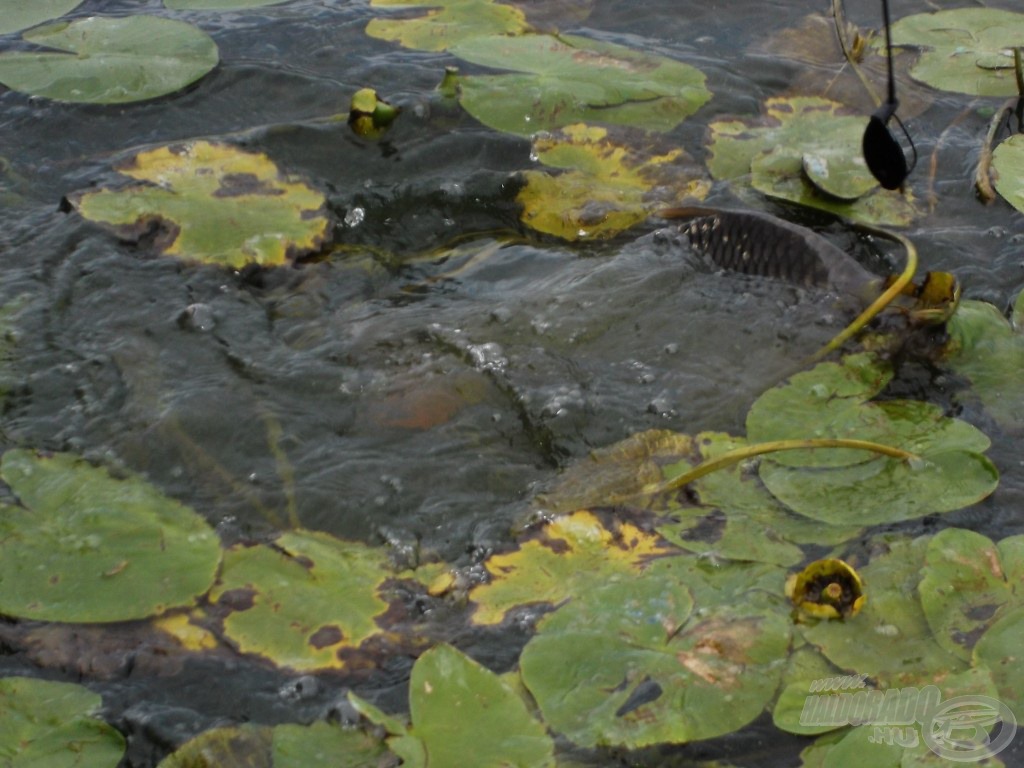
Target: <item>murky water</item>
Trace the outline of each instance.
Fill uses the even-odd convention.
[[[741,431],[749,402],[837,332],[847,320],[834,296],[702,269],[672,237],[652,233],[653,225],[607,243],[570,246],[531,235],[517,223],[516,172],[532,167],[529,141],[488,130],[433,95],[450,56],[404,51],[363,32],[374,11],[364,3],[298,1],[253,11],[183,14],[216,38],[223,62],[212,75],[176,97],[122,107],[75,106],[0,93],[0,155],[10,166],[0,178],[0,301],[25,296],[2,428],[5,444],[73,451],[138,471],[218,524],[226,539],[269,532],[292,524],[392,546],[410,557],[417,548],[463,566],[504,541],[529,512],[529,498],[575,459],[645,428]],[[241,273],[175,263],[104,233],[59,206],[63,195],[115,178],[110,164],[144,146],[196,137],[223,138],[267,155],[328,192],[342,250],[293,268]],[[824,8],[822,3],[649,2],[562,4],[549,23],[686,61],[703,69],[715,98],[672,136],[700,159],[706,124],[722,114],[756,114],[761,100],[804,84],[814,67],[767,52],[767,37]],[[921,159],[913,181],[922,198],[933,189],[937,207],[909,229],[927,269],[954,271],[966,294],[1005,307],[1024,285],[1024,220],[1000,200],[986,207],[973,198],[973,165],[995,101],[929,95],[935,102],[909,122]],[[129,764],[145,766],[185,736],[227,717],[272,722],[321,715],[340,695],[333,681],[295,693],[284,676],[254,667],[234,676],[194,665],[173,679],[98,674],[113,722],[135,736]],[[943,520],[998,536],[1019,532],[1024,472],[1011,436],[967,411],[995,440],[991,455],[1004,474],[995,497]],[[317,120],[347,110],[352,91],[370,85],[405,111],[383,143],[357,139],[344,123]],[[777,207],[775,212],[819,228],[868,264],[898,266],[898,254],[877,250],[823,217]],[[404,659],[359,685],[382,704],[401,708],[410,661]],[[788,765],[794,744],[765,752],[756,728],[722,748],[750,765]],[[923,367],[909,367],[895,385],[904,392],[949,405],[949,382]],[[498,665],[513,661],[523,638],[466,638],[463,648]],[[86,2],[77,13],[163,12],[160,2]],[[0,655],[0,671],[13,674],[34,664],[23,654]],[[650,766],[701,756],[691,751],[648,755]],[[856,7],[850,19],[867,26],[878,24],[875,10]],[[925,3],[902,3],[894,15],[926,10]],[[725,189],[716,189],[710,202],[735,205]],[[210,673],[225,681],[215,695],[204,682]]]

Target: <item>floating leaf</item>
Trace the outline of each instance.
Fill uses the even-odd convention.
[[[705,603],[714,576],[700,576],[693,557],[674,557],[654,561],[640,576],[611,581],[593,579],[591,588],[545,618],[520,657],[521,676],[550,726],[582,746],[619,745],[633,748],[658,743],[678,743],[714,737],[738,729],[758,716],[776,691],[790,640],[790,620],[776,605],[745,599],[743,590],[731,591]],[[745,572],[753,590],[763,569],[732,567],[729,579]],[[694,597],[700,610],[691,612]]]
[[[979,96],[1012,96],[1017,94],[1012,47],[1021,46],[1024,39],[1024,14],[989,8],[960,8],[909,16],[898,20],[891,28],[893,46],[912,46],[922,49],[920,57],[910,70],[913,77],[936,88]]]
[[[1021,663],[1021,638],[1024,634],[1024,607],[1018,607],[1004,615],[983,634],[974,647],[972,659],[975,664],[990,669],[998,691],[998,698],[1013,711],[1018,713],[1024,710],[1024,667]]]
[[[21,618],[66,622],[109,622],[130,620],[158,614],[174,607],[190,605],[212,585],[222,550],[215,532],[196,513],[136,477],[118,479],[70,454],[39,455],[22,449],[5,452],[0,473],[23,506],[0,506],[0,613]]]
[[[935,683],[950,674],[966,671],[967,665],[941,647],[934,638],[918,599],[917,585],[928,542],[927,537],[916,540],[893,538],[879,541],[876,547],[877,554],[859,572],[870,596],[859,615],[846,622],[822,621],[801,626],[802,636],[839,668],[870,677],[882,687]]]
[[[414,665],[410,682],[410,699],[411,735],[422,740],[429,766],[460,766],[466,764],[467,755],[472,755],[472,764],[481,768],[516,766],[523,768],[554,766],[553,743],[542,725],[531,716],[522,698],[495,674],[448,645],[439,645],[425,652]]]
[[[22,0],[0,0],[0,34],[7,34],[25,29],[59,17],[69,12],[81,4],[82,0],[33,0],[29,2]]]
[[[367,766],[384,764],[388,751],[379,740],[363,732],[323,722],[318,722],[308,726],[287,724],[274,727],[250,724],[207,730],[185,743],[159,763],[158,768],[194,768],[214,765],[218,768],[253,768],[260,766],[279,768],[306,768],[317,765],[329,765],[333,768],[363,768]]]
[[[898,400],[867,402],[888,381],[889,372],[866,355],[855,355],[836,363],[827,362],[793,376],[790,381],[763,394],[748,413],[747,430],[751,443],[793,439],[839,438],[865,440],[915,453],[916,459],[896,459],[867,450],[826,448],[775,453],[761,463],[760,476],[770,492],[796,513],[834,524],[874,524],[900,521],[968,506],[990,495],[998,483],[998,473],[990,461],[979,453],[987,449],[990,441],[984,434],[966,422],[945,417],[939,407],[924,402]]]
[[[810,370],[797,373],[781,385],[765,391],[752,405],[747,415],[746,426],[749,442],[756,443],[794,439],[827,438],[851,438],[874,440],[887,435],[879,435],[877,430],[868,433],[885,414],[865,405],[867,401],[879,393],[890,380],[893,373],[888,365],[868,354],[847,355],[839,362],[822,362]],[[781,452],[773,457],[776,462],[789,466],[841,466],[870,460],[871,453],[853,449],[817,449]]]
[[[998,471],[984,455],[968,451],[949,450],[938,452],[923,452],[920,459],[904,460],[887,457],[876,457],[867,462],[838,468],[789,468],[768,460],[761,463],[760,477],[771,493],[797,513],[832,524],[855,523],[863,525],[892,523],[955,510],[975,504],[990,495],[998,485]]]
[[[859,526],[841,525],[827,526],[792,513],[784,507],[765,489],[754,468],[736,464],[704,476],[691,483],[686,495],[674,494],[663,507],[655,503],[662,516],[656,530],[669,541],[685,550],[717,558],[793,565],[805,558],[799,544],[834,545],[853,537],[862,530]],[[748,445],[745,440],[718,433],[700,433],[696,440],[700,447],[699,460],[712,459],[724,453]],[[697,465],[684,460],[664,468],[664,480],[670,480]]]
[[[140,153],[117,168],[122,173],[147,184],[79,193],[69,199],[83,217],[109,226],[123,237],[138,239],[152,232],[156,221],[164,232],[156,238],[166,254],[192,261],[212,262],[238,268],[250,263],[268,266],[284,264],[289,258],[316,250],[327,236],[330,222],[325,210],[325,198],[299,179],[284,175],[265,155],[249,153],[227,145],[200,141],[166,146]]]
[[[219,58],[216,44],[204,31],[184,22],[152,16],[136,15],[118,18],[92,17],[36,28],[22,35],[26,41],[67,53],[17,51],[0,54],[0,82],[15,90],[61,101],[112,104],[147,100],[173,93],[200,79],[217,65]]]
[[[522,221],[533,229],[571,241],[585,237],[607,237],[615,235],[648,217],[652,212],[686,198],[702,200],[710,189],[710,183],[698,176],[688,156],[678,147],[652,145],[648,134],[575,124],[566,127],[554,134],[541,134],[535,138],[533,148],[535,156],[546,165],[568,170],[556,175],[538,171],[528,171],[523,174],[526,184],[518,193],[517,202],[523,206]]]
[[[990,539],[972,531],[954,528],[942,531],[935,535],[929,544],[919,589],[922,607],[938,643],[951,653],[969,662],[972,648],[988,627],[1013,607],[1024,604],[1024,587],[1019,598],[1013,593],[1017,583],[1010,582],[1002,566],[1000,550]],[[1024,537],[1015,537],[1004,541],[1011,553]]]
[[[628,499],[641,493],[646,486],[664,480],[664,468],[687,459],[691,462],[700,462],[701,454],[696,441],[691,436],[667,430],[645,430],[612,445],[594,450],[585,458],[567,467],[552,490],[538,498],[537,502],[545,511],[553,513],[566,513],[586,508],[606,505],[611,501]]]
[[[907,198],[899,193],[881,190],[863,163],[861,144],[865,126],[864,116],[850,114],[837,102],[815,97],[779,98],[767,99],[764,117],[751,121],[728,120],[711,122],[708,166],[713,178],[725,180],[749,177],[753,187],[764,194],[835,213],[850,219],[878,225],[902,225],[910,222],[915,213]]]
[[[521,9],[488,0],[371,0],[372,7],[423,8],[429,9],[424,16],[410,19],[371,19],[365,31],[371,37],[396,42],[407,48],[430,51],[443,51],[464,40],[493,35],[515,35],[526,31],[527,24]]]
[[[477,119],[495,129],[523,135],[554,130],[577,122],[628,125],[652,131],[669,131],[702,106],[710,97],[703,73],[688,65],[621,46],[571,35],[557,36],[531,34],[519,36],[472,37],[451,48],[452,53],[474,64],[513,71],[517,74],[463,76],[459,79],[461,105]]]
[[[994,186],[1002,197],[1020,212],[1024,212],[1024,135],[1015,134],[1000,143],[993,152],[991,164],[993,175]]]
[[[478,605],[472,619],[477,624],[496,624],[503,620],[507,611],[516,606],[558,603],[585,590],[596,581],[636,574],[649,559],[666,551],[664,543],[659,537],[644,532],[629,523],[620,523],[613,531],[606,527],[590,511],[580,511],[573,514],[558,517],[513,552],[493,556],[484,563],[492,582],[473,588],[468,597]]]
[[[998,309],[988,303],[965,299],[947,325],[950,340],[946,348],[947,356],[945,361],[954,371],[970,379],[972,391],[988,411],[1004,429],[1019,429],[1024,427],[1024,390],[1021,386],[1021,373],[1024,369],[1024,338],[1019,329],[1014,329]]]
[[[21,677],[0,678],[0,764],[14,768],[37,766],[73,766],[77,768],[116,768],[125,752],[125,741],[119,732],[94,716],[103,703],[100,696],[79,685]]]
[[[272,545],[236,545],[226,552],[221,576],[209,599],[232,612],[224,619],[224,633],[242,652],[262,655],[281,666],[299,670],[343,668],[347,652],[378,631],[375,618],[384,612],[388,605],[377,592],[390,573],[385,553],[358,543],[342,541],[322,532],[295,531],[282,534]]]
[[[554,765],[553,743],[542,725],[532,717],[520,695],[501,678],[450,646],[442,644],[425,652],[413,667],[409,687],[411,726],[389,715],[351,693],[349,699],[360,714],[389,733],[388,745],[410,768],[424,768],[428,765],[443,768],[467,765],[467,755],[472,755],[472,765],[482,768],[543,768]]]

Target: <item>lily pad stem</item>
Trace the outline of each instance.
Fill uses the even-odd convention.
[[[918,259],[916,248],[909,239],[899,233],[863,226],[866,230],[901,243],[906,251],[906,263],[903,271],[896,280],[841,332],[808,359],[807,363],[816,362],[837,349],[859,332],[897,297],[912,280],[917,269]]]
[[[996,134],[1005,116],[1011,112],[1018,98],[1011,98],[995,113],[991,122],[982,147],[975,175],[975,187],[977,194],[981,201],[987,204],[996,199],[997,195],[991,184],[990,169]],[[1019,49],[1015,49],[1015,65],[1019,59]]]
[[[692,469],[664,483],[650,484],[643,489],[643,494],[655,494],[679,489],[706,475],[756,456],[779,451],[821,448],[848,448],[872,451],[879,454],[907,461],[915,460],[920,458],[914,453],[888,445],[864,440],[837,438],[814,438],[812,439],[795,439],[772,441],[742,447],[727,452],[701,463]]]
[[[1022,67],[1022,49],[1018,47],[1013,48],[1014,62],[1014,69],[1019,98],[1024,99],[1024,67]]]
[[[833,15],[838,41],[847,62],[862,84],[864,88],[876,107],[881,104],[881,100],[868,79],[857,64],[856,57],[848,45],[845,32],[846,26],[842,0],[832,0]]]

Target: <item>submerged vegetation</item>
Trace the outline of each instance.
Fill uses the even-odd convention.
[[[801,759],[807,766],[927,765],[937,754],[934,740],[868,745],[869,730],[841,720],[809,723],[803,715],[816,681],[856,674],[870,692],[935,686],[943,698],[985,697],[1024,717],[1024,674],[1016,660],[1024,617],[1024,534],[995,540],[942,519],[995,493],[1000,477],[985,429],[1016,433],[1024,426],[1022,297],[1011,318],[981,301],[948,302],[943,331],[927,338],[927,364],[961,375],[989,419],[975,426],[934,403],[890,393],[893,354],[915,330],[910,322],[872,327],[838,353],[766,389],[748,409],[744,434],[643,430],[571,464],[530,502],[533,515],[505,548],[466,568],[420,552],[399,562],[384,548],[302,527],[290,500],[272,537],[220,536],[213,511],[185,506],[139,475],[69,453],[7,445],[0,469],[6,492],[0,514],[0,642],[46,667],[68,627],[103,642],[80,650],[79,669],[113,648],[158,647],[151,671],[163,675],[195,659],[352,678],[411,657],[407,711],[390,713],[351,691],[344,700],[345,727],[326,721],[211,728],[170,751],[161,766],[462,765],[580,766],[615,749],[636,750],[720,738],[760,720],[808,740]],[[567,242],[611,239],[673,204],[701,202],[718,183],[748,205],[780,200],[874,227],[910,225],[926,205],[911,189],[882,190],[859,153],[863,115],[817,93],[771,96],[757,113],[707,122],[706,169],[663,136],[714,100],[700,67],[609,42],[539,29],[526,7],[487,0],[376,0],[366,35],[412,49],[448,53],[457,63],[434,98],[501,132],[530,138],[537,167],[521,170],[516,198],[523,228]],[[336,222],[326,193],[268,156],[225,140],[198,139],[126,151],[96,187],[65,191],[68,210],[155,254],[236,269],[294,265],[346,255],[331,242]],[[0,2],[0,34],[23,32],[24,49],[0,54],[0,83],[34,97],[104,105],[173,97],[217,67],[217,44],[197,23],[154,16],[57,20],[78,2]],[[0,757],[17,766],[52,757],[54,765],[116,766],[124,751],[124,736],[102,720],[101,698],[83,686],[14,676],[0,680]],[[1014,95],[1020,58],[1007,48],[1024,35],[1024,14],[975,9],[909,16],[893,26],[894,44],[921,50],[909,74],[932,87],[982,96]],[[521,636],[522,648],[508,669],[490,670],[456,647],[462,638],[507,633]],[[998,193],[1020,211],[1021,145],[1015,136],[995,147],[990,164]],[[274,416],[260,421],[288,495],[292,470]],[[274,3],[165,0],[170,12],[251,8]],[[386,121],[355,131],[361,141],[378,141],[402,114],[388,107]],[[18,350],[14,342],[0,349],[0,383],[11,381]],[[364,89],[352,111],[371,121],[381,97]],[[5,340],[17,338],[19,303],[0,310]],[[909,536],[900,523],[933,520],[925,534]],[[959,747],[982,749],[983,727]],[[444,627],[429,619],[423,604],[444,612]],[[996,739],[1011,726],[1004,724],[986,723]],[[348,113],[323,118],[353,124]]]

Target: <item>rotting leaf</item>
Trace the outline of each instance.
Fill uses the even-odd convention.
[[[282,265],[289,259],[316,250],[327,237],[330,223],[323,196],[299,179],[284,175],[265,155],[245,152],[229,145],[196,141],[144,151],[117,167],[122,174],[145,183],[124,188],[82,192],[69,197],[71,204],[86,218],[108,226],[122,237],[138,240],[158,228],[157,244],[166,254],[186,260],[209,262],[237,268],[253,263],[266,266]]]
[[[417,50],[436,51],[446,50],[462,40],[491,35],[516,35],[526,31],[527,25],[523,12],[511,5],[485,0],[371,0],[371,6],[377,8],[424,8],[427,12],[421,17],[402,19],[374,18],[367,24],[366,33],[371,37],[399,43],[404,47]]]
[[[776,691],[790,640],[790,621],[782,609],[754,596],[765,570],[762,566],[724,566],[715,574],[700,575],[696,558],[684,556],[656,560],[638,576],[598,581],[542,621],[520,658],[521,675],[549,725],[581,746],[618,745],[634,748],[659,743],[680,743],[717,736],[740,728],[760,713]],[[750,592],[736,585],[745,579]]]
[[[727,180],[749,179],[753,188],[767,195],[832,212],[850,219],[876,225],[901,225],[909,223],[915,214],[909,199],[900,193],[880,190],[863,163],[861,146],[865,123],[863,115],[851,114],[838,102],[816,97],[777,97],[766,100],[763,116],[750,121],[724,120],[711,122],[708,167],[714,179]]]
[[[388,751],[379,739],[362,731],[324,722],[316,722],[308,726],[285,724],[273,727],[248,723],[237,726],[214,728],[203,732],[186,742],[159,763],[158,768],[195,768],[199,766],[216,766],[220,768],[304,768],[328,764],[334,768],[363,768],[367,766],[384,764]]]
[[[472,621],[480,626],[500,623],[512,607],[545,604],[556,605],[598,581],[638,573],[650,559],[671,551],[659,537],[642,531],[630,523],[620,523],[610,530],[591,512],[583,510],[557,517],[512,552],[494,555],[484,563],[492,581],[472,589],[468,598],[477,605]]]
[[[64,52],[11,51],[0,55],[0,82],[15,90],[60,101],[114,104],[148,100],[176,92],[205,76],[219,61],[218,49],[213,39],[199,28],[181,21],[145,15],[133,15],[118,18],[94,16],[69,22],[60,22],[30,30],[22,36],[27,42]]]
[[[569,466],[560,476],[556,485],[549,492],[538,497],[537,504],[548,513],[566,513],[591,507],[598,507],[639,494],[645,486],[663,480],[663,468],[686,460],[697,462],[702,458],[698,447],[692,436],[667,430],[647,430],[630,436],[615,444],[592,451],[589,456]]]
[[[1024,14],[1005,10],[978,7],[952,9],[912,15],[898,20],[891,26],[892,44],[899,47],[910,46],[921,49],[920,57],[910,70],[913,77],[935,88],[979,96],[1012,96],[1017,94],[1013,49],[1024,41]]]
[[[115,768],[120,762],[125,750],[125,740],[116,729],[94,716],[103,703],[100,696],[79,685],[24,677],[6,677],[0,680],[0,759],[6,767],[17,768],[35,766],[75,766],[79,768]]]
[[[631,125],[651,131],[669,131],[711,99],[702,73],[692,66],[618,45],[570,35],[529,34],[516,36],[472,37],[451,48],[453,54],[474,64],[513,71],[507,74],[466,76],[459,78],[460,103],[472,115],[490,128],[528,136],[540,131],[551,131],[576,123]]]
[[[710,189],[710,182],[702,177],[686,153],[674,146],[663,146],[641,131],[572,124],[554,133],[539,134],[534,140],[533,153],[545,165],[566,170],[557,174],[529,170],[522,174],[527,184],[518,192],[517,201],[523,208],[522,221],[533,229],[571,241],[584,238],[613,236],[645,219],[653,212],[684,199],[703,200]]]
[[[136,477],[119,479],[71,454],[40,455],[28,450],[11,450],[4,454],[0,474],[21,502],[21,506],[0,506],[0,614],[29,619],[66,622],[113,622],[148,617],[175,607],[190,605],[212,585],[221,554],[218,536],[198,514]]]
[[[318,532],[292,531],[280,535],[272,545],[236,545],[225,553],[222,574],[209,599],[229,612],[224,620],[224,635],[243,652],[264,656],[277,665],[298,670],[309,670],[345,667],[345,651],[356,647],[379,630],[375,620],[389,605],[377,592],[390,574],[387,556],[380,550]]]
[[[1016,594],[1019,583],[1010,581],[1002,565],[1002,549],[1017,555],[1024,535],[1004,540],[999,546],[983,535],[965,529],[954,528],[941,531],[931,539],[927,551],[919,589],[922,607],[938,643],[951,653],[970,662],[972,648],[987,629],[1010,609],[1024,605],[1024,585],[1019,586],[1021,594]]]

